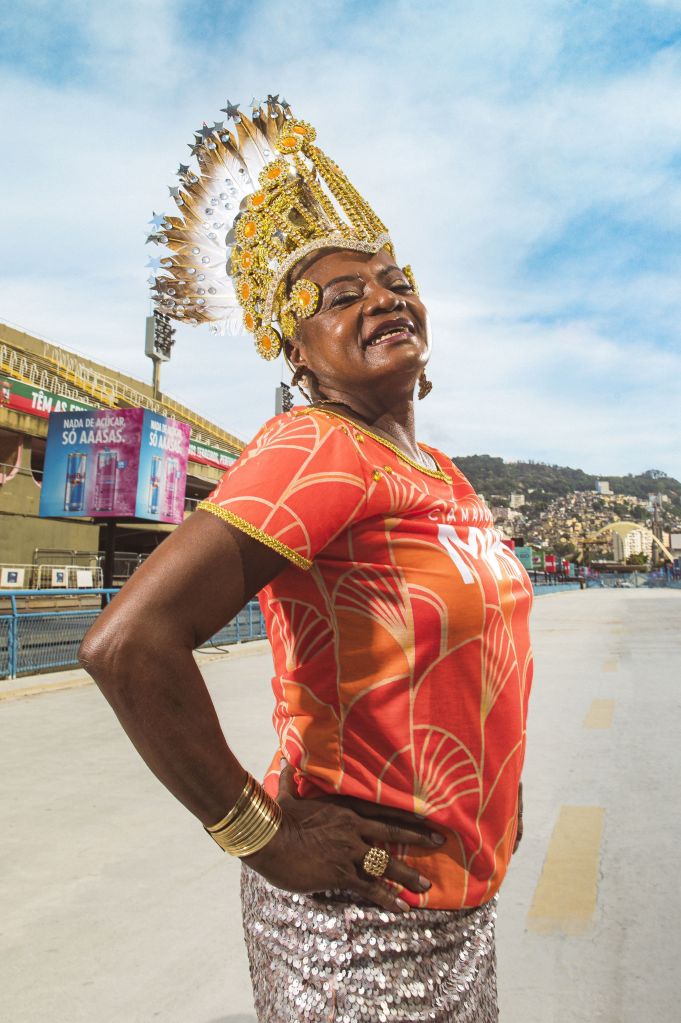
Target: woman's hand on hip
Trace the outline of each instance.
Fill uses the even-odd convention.
[[[399,897],[395,883],[420,895],[429,889],[430,882],[405,863],[392,856],[382,878],[370,878],[362,868],[363,858],[372,846],[396,843],[432,850],[441,846],[445,839],[407,811],[376,806],[376,817],[365,816],[333,799],[302,799],[298,797],[293,778],[293,768],[287,764],[280,774],[278,798],[283,814],[279,830],[263,849],[242,859],[275,886],[290,891],[306,893],[337,889],[350,889],[389,911],[406,911],[411,907]]]

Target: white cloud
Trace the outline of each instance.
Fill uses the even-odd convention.
[[[595,333],[587,322],[548,326],[482,322],[472,310],[462,310],[457,303],[435,303],[432,316],[436,339],[429,374],[435,387],[418,411],[425,438],[451,455],[488,452],[508,458],[527,457],[602,473],[624,473],[678,464],[678,410],[681,406],[681,351],[663,351],[643,343],[630,346],[625,353],[614,341]]]

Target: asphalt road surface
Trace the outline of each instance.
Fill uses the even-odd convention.
[[[533,623],[536,663],[525,774],[525,836],[501,891],[498,925],[499,986],[502,1023],[677,1023],[681,998],[678,780],[681,775],[681,590],[591,590],[547,595],[536,599]],[[0,1019],[19,1023],[255,1023],[238,904],[238,862],[220,853],[191,816],[164,791],[138,758],[98,691],[72,671],[62,680],[48,676],[52,691],[34,693],[37,679],[27,682],[29,697],[6,699],[16,682],[0,686],[0,829],[3,851],[0,885]],[[261,775],[276,747],[271,721],[270,657],[263,643],[257,643],[201,663],[230,742],[246,768]]]

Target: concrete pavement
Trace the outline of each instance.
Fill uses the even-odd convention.
[[[525,781],[525,836],[502,890],[497,931],[502,1023],[675,1022],[680,998],[677,788],[681,756],[677,739],[681,722],[681,591],[591,590],[536,598],[533,627],[537,667],[531,709]],[[0,1018],[19,1023],[151,1023],[255,1023],[238,906],[238,862],[220,854],[193,819],[158,784],[138,758],[96,687],[78,684],[74,687],[0,702],[3,869],[0,882]],[[201,664],[231,744],[247,769],[261,775],[274,749],[269,652],[254,644]]]

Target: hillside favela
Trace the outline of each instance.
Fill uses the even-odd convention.
[[[681,547],[681,483],[657,469],[650,469],[638,475],[590,475],[578,469],[536,462],[508,461],[486,455],[453,457],[455,462],[486,500],[494,516],[495,524],[515,548],[516,553],[527,567],[552,575],[598,579],[600,586],[613,581],[608,576],[621,576],[617,584],[626,585],[627,577],[657,569],[662,576],[678,576]]]

